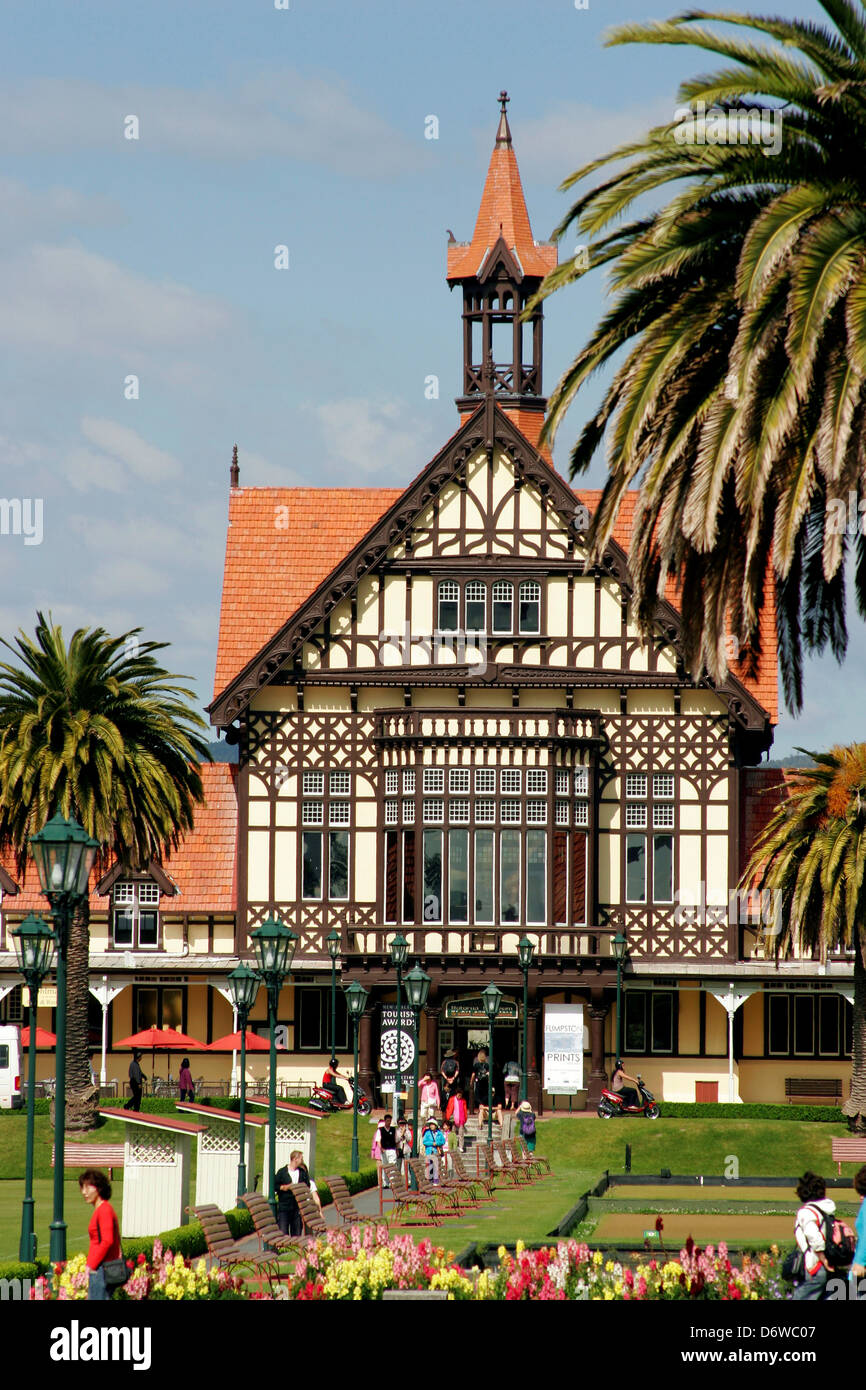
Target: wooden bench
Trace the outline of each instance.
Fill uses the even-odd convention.
[[[832,1158],[837,1164],[838,1175],[841,1176],[841,1166],[843,1162],[866,1164],[866,1137],[834,1137],[831,1142],[832,1148]]]
[[[107,1168],[109,1180],[113,1179],[113,1167],[124,1167],[124,1144],[71,1144],[64,1147],[64,1168],[75,1167],[83,1169],[92,1167]],[[55,1155],[52,1149],[51,1166],[55,1167]]]
[[[799,1100],[807,1100],[813,1103],[837,1104],[843,1097],[841,1078],[785,1078],[785,1094],[789,1104]]]

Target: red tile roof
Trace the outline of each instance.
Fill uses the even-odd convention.
[[[477,276],[485,257],[501,236],[511,252],[515,254],[525,275],[542,278],[557,266],[557,250],[555,245],[535,242],[533,236],[516,158],[507,125],[503,116],[496,143],[491,156],[474,232],[471,243],[449,242],[447,257],[447,280],[453,281]]]
[[[778,768],[759,767],[744,769],[743,777],[741,823],[741,863],[745,866],[758,839],[766,829],[775,811],[787,795],[787,787],[797,779],[799,770],[795,768]]]
[[[754,675],[749,675],[743,660],[730,660],[730,670],[769,714],[773,724],[777,723],[779,715],[777,638],[775,620],[775,606],[771,595],[762,612],[759,624],[761,655]],[[633,523],[639,493],[632,489],[623,498],[613,530],[613,537],[628,556]],[[601,490],[577,489],[577,494],[592,514],[598,506],[602,495]],[[666,589],[666,598],[675,608],[679,608],[680,587],[675,581],[669,580]]]
[[[201,772],[206,800],[196,811],[194,828],[171,857],[163,862],[164,871],[180,890],[178,896],[161,898],[161,909],[188,912],[228,913],[236,911],[237,767],[232,763],[203,764]],[[9,874],[20,886],[19,894],[8,898],[6,909],[16,914],[32,912],[47,916],[48,904],[41,890],[35,867],[29,860],[23,881],[16,873],[13,856],[7,851],[0,859]],[[103,864],[99,870],[93,869],[90,881],[90,909],[92,913],[106,913],[109,898],[96,892],[96,888],[109,866]]]
[[[404,489],[248,488],[231,491],[214,693],[217,697],[254,657],[402,493]]]

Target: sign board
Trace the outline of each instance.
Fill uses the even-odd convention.
[[[544,1007],[544,1047],[543,1088],[550,1094],[572,1095],[583,1089],[583,1050],[584,1029],[582,1004],[546,1003]]]
[[[38,989],[37,1002],[37,1008],[51,1008],[53,1009],[57,1007],[57,986],[43,986]],[[26,986],[22,986],[22,1004],[26,1007],[30,1007],[30,989]]]
[[[383,1086],[387,1089],[396,1077],[398,1052],[398,1024],[396,1004],[383,1004],[380,1037],[380,1065]],[[415,1018],[413,1010],[404,1003],[401,1008],[399,1026],[401,1076],[404,1083],[412,1078],[416,1053]]]
[[[489,1021],[485,1012],[481,995],[457,1000],[448,1000],[445,1005],[445,1018],[447,1022],[467,1024],[480,1023],[489,1027]],[[519,1009],[516,1001],[503,997],[500,1002],[500,1006],[495,1023],[513,1025],[519,1020]]]

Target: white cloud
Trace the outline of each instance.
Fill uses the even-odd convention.
[[[82,433],[93,444],[116,459],[135,475],[148,481],[157,482],[180,475],[181,465],[174,457],[148,443],[133,430],[114,421],[84,416],[81,422]]]
[[[357,474],[387,473],[392,472],[404,479],[408,468],[419,467],[428,460],[432,450],[427,443],[431,433],[430,425],[409,412],[403,404],[391,401],[379,402],[359,397],[347,398],[313,408],[331,461],[341,467],[343,485],[351,486],[358,482]]]
[[[230,313],[218,302],[171,281],[156,282],[79,246],[35,245],[0,263],[0,341],[20,347],[34,347],[122,357],[118,370],[124,374],[137,368],[136,354],[181,343],[208,340],[229,330]]]
[[[423,151],[419,140],[412,141],[355,100],[345,82],[336,75],[303,75],[290,68],[260,74],[235,86],[194,91],[176,87],[106,86],[82,80],[40,79],[6,84],[0,92],[0,150],[17,153],[109,148],[133,158],[152,152],[232,161],[262,158],[293,159],[364,177],[389,177],[421,166]],[[139,118],[139,140],[124,137],[124,119],[131,114]]]
[[[111,198],[101,195],[88,195],[74,189],[63,187],[36,189],[12,178],[0,176],[0,205],[3,209],[3,218],[0,224],[0,245],[9,246],[31,235],[43,239],[68,226],[116,225],[125,218],[122,208]]]

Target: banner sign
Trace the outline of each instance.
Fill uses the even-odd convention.
[[[485,1012],[481,995],[457,1000],[448,1000],[445,1005],[445,1018],[447,1022],[472,1023],[481,1023],[489,1026],[489,1021]],[[518,1004],[513,999],[503,998],[495,1022],[512,1025],[518,1021],[519,1013]]]
[[[381,1084],[384,1089],[392,1089],[397,1069],[398,1025],[396,1004],[383,1004],[380,1035],[380,1058]],[[407,1081],[411,1084],[416,1052],[415,1017],[411,1008],[402,1004],[399,1032],[400,1046],[400,1063],[403,1086],[405,1090]]]
[[[57,987],[56,986],[41,986],[38,991],[37,1000],[37,1007],[42,1008],[57,1008]],[[30,991],[28,986],[22,986],[22,1004],[26,1007],[30,1007]]]
[[[550,1095],[574,1094],[584,1088],[583,1075],[583,1050],[584,1029],[582,1004],[546,1003],[544,1007],[544,1052],[543,1087]]]

